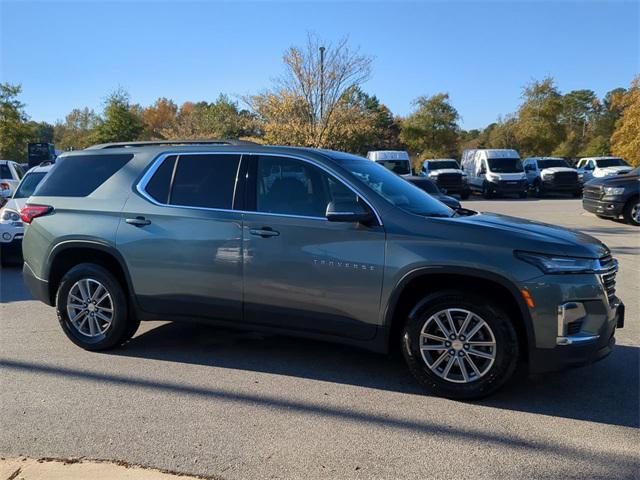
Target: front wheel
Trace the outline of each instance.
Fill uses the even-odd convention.
[[[624,208],[623,212],[623,216],[625,223],[636,226],[640,226],[640,198],[636,197],[628,201]]]
[[[479,297],[456,291],[433,294],[426,298],[414,309],[404,327],[402,334],[402,349],[404,357],[410,370],[419,383],[437,395],[454,399],[471,399],[484,397],[497,390],[513,375],[518,360],[518,344],[516,332],[510,319],[497,305]]]
[[[118,281],[109,271],[98,265],[85,263],[77,265],[68,271],[61,280],[56,297],[56,308],[59,322],[64,332],[71,341],[82,348],[94,351],[108,349],[121,344],[130,338],[134,333],[138,323],[129,319],[129,311],[127,299],[122,287]]]

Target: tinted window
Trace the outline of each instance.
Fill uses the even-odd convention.
[[[538,167],[541,169],[557,167],[569,167],[568,163],[565,160],[561,159],[545,159],[543,160],[538,160]]]
[[[59,159],[46,178],[38,187],[35,193],[39,196],[52,196],[81,197],[89,195],[133,158],[133,154],[114,154],[112,155],[84,155],[63,157]]]
[[[604,159],[596,160],[597,165],[599,168],[603,168],[615,166],[628,166],[628,165],[625,161],[620,158],[611,158],[609,159]]]
[[[18,177],[18,179],[22,179],[24,176],[24,171],[18,164],[14,164],[14,168],[16,173]]]
[[[436,162],[429,162],[429,169],[431,170],[448,169],[459,169],[459,167],[456,161],[440,161]]]
[[[169,203],[175,205],[227,209],[232,209],[234,188],[241,155],[221,155],[209,154],[207,155],[182,155],[178,157]]]
[[[27,198],[31,196],[41,181],[45,176],[47,172],[34,172],[26,175],[20,184],[13,197],[14,198]]]
[[[313,217],[325,217],[327,205],[330,201],[341,202],[357,202],[357,195],[342,183],[315,166],[302,161],[286,158],[284,157],[259,157],[258,163],[256,203],[258,212],[295,215]]]
[[[402,209],[419,215],[439,217],[451,217],[454,212],[422,190],[413,185],[401,177],[397,176],[378,164],[353,155],[336,152],[331,152],[327,154],[353,174],[358,181],[374,190],[389,202]]]
[[[395,173],[401,175],[411,174],[410,163],[408,160],[379,160],[375,162],[382,165],[386,168]]]
[[[518,173],[523,171],[521,160],[517,158],[489,158],[488,162],[491,172],[500,173]]]
[[[146,186],[145,189],[148,194],[158,202],[164,204],[168,203],[170,186],[176,160],[176,156],[171,156],[166,158],[158,168]]]
[[[12,179],[13,177],[9,168],[7,164],[0,164],[0,178],[3,179]]]

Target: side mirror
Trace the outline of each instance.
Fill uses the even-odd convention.
[[[326,212],[327,221],[336,222],[361,223],[366,225],[371,224],[375,221],[375,215],[367,209],[365,210],[362,205],[356,202],[330,202],[327,207]]]

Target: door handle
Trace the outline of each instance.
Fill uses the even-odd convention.
[[[279,232],[274,230],[270,227],[263,227],[260,229],[250,229],[250,234],[255,236],[259,236],[263,238],[273,237],[275,236],[279,236],[280,234]]]
[[[139,227],[145,226],[151,224],[151,221],[141,216],[138,216],[134,218],[128,218],[125,220],[127,224],[133,225]]]

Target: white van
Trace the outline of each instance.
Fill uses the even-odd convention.
[[[406,151],[394,151],[388,150],[386,151],[369,151],[367,154],[367,158],[386,167],[388,169],[399,175],[412,175],[411,161],[409,155]]]
[[[497,194],[515,194],[522,198],[527,197],[528,183],[519,154],[516,150],[508,149],[473,149],[475,150],[464,150],[461,162],[463,171],[467,174],[468,183],[471,190],[481,192],[485,198],[490,198]]]

